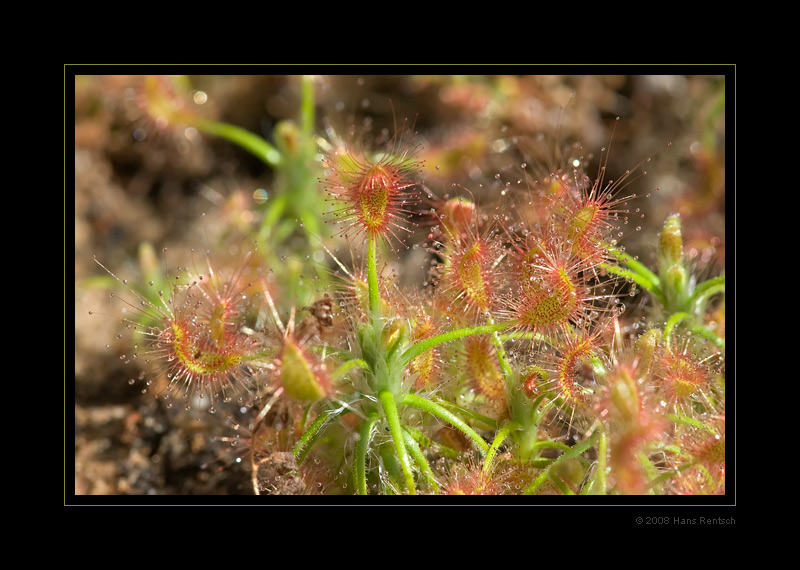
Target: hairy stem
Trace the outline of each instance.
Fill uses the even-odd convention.
[[[440,398],[436,398],[433,402],[449,411],[453,411],[457,412],[463,416],[467,416],[473,420],[483,424],[490,430],[497,430],[501,425],[495,420],[487,416],[478,413],[472,410],[466,409]]]
[[[368,237],[368,255],[367,259],[368,281],[368,286],[369,308],[373,322],[377,322],[381,316],[380,295],[378,282],[377,261],[377,236],[370,233]]]
[[[614,247],[609,247],[608,251],[620,261],[629,267],[634,271],[648,280],[656,287],[660,287],[660,280],[658,276],[641,263],[628,254]]]
[[[366,457],[370,442],[373,428],[377,420],[377,416],[372,416],[363,422],[359,431],[359,438],[356,450],[356,458],[354,468],[354,476],[356,489],[356,493],[362,495],[367,495],[366,472]]]
[[[490,473],[493,461],[500,446],[510,433],[522,427],[519,423],[512,421],[502,427],[497,434],[484,460],[483,473],[486,477]]]
[[[438,482],[436,480],[433,472],[427,460],[421,450],[418,444],[409,432],[404,429],[405,444],[408,451],[419,468],[422,474],[434,490],[434,491],[438,492],[439,488]]]
[[[343,412],[346,408],[342,407],[341,409],[331,412],[324,412],[320,413],[311,425],[306,430],[299,441],[293,447],[292,451],[297,461],[298,465],[303,461],[316,441],[336,416]]]
[[[493,344],[495,345],[498,360],[507,382],[512,375],[513,371],[507,358],[505,348],[498,332],[494,331],[491,335]],[[495,323],[491,315],[487,312],[486,316],[488,325],[494,325]]]
[[[415,495],[416,491],[414,480],[405,443],[404,431],[400,422],[395,400],[394,395],[388,391],[382,391],[379,396],[394,444],[397,457],[399,461],[404,476],[406,488],[409,494]]]
[[[406,364],[424,352],[431,349],[440,344],[475,334],[482,334],[493,333],[507,329],[514,325],[513,321],[504,322],[465,328],[450,331],[422,340],[405,351],[401,357]]]
[[[608,442],[608,437],[604,429],[600,433],[597,454],[597,465],[595,474],[589,484],[584,489],[581,494],[607,495],[607,464]]]
[[[486,454],[489,450],[489,446],[485,440],[476,432],[462,420],[443,407],[427,399],[414,394],[406,394],[402,400],[403,404],[412,406],[427,412],[449,423],[461,431],[478,444]]]
[[[626,253],[614,247],[608,247],[608,251],[621,263],[627,266],[630,269],[625,269],[610,263],[603,263],[599,265],[609,272],[619,276],[631,279],[655,296],[664,304],[666,304],[666,297],[661,288],[661,282],[659,277],[644,265]]]

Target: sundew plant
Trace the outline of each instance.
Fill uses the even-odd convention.
[[[76,187],[76,494],[211,494],[320,496],[390,496],[481,495],[533,497],[552,495],[630,496],[731,495],[725,467],[731,443],[726,443],[725,73],[710,75],[598,76],[110,76],[75,75]]]

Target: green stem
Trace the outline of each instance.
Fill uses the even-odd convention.
[[[404,431],[401,425],[394,396],[390,391],[384,391],[379,394],[379,398],[393,439],[396,454],[400,464],[405,480],[406,488],[409,494],[415,495],[416,491],[413,476],[405,443]]]
[[[614,274],[627,279],[630,279],[657,297],[662,303],[666,304],[666,298],[658,285],[657,285],[651,280],[637,272],[622,268],[612,264],[603,263],[599,265],[607,271]]]
[[[709,298],[718,293],[725,293],[725,276],[719,276],[705,281],[697,286],[692,293],[688,300],[689,304],[695,309],[696,313],[700,308]]]
[[[692,318],[690,314],[685,312],[677,312],[670,317],[665,325],[664,332],[664,337],[666,345],[669,346],[669,342],[673,331],[677,325],[680,321],[690,319]]]
[[[526,490],[524,494],[533,494],[538,488],[548,477],[552,467],[568,459],[578,456],[590,448],[594,443],[597,438],[597,431],[592,436],[579,443],[572,447],[551,463],[545,469],[533,482]]]
[[[377,236],[370,233],[368,239],[368,256],[367,260],[368,278],[368,286],[369,308],[373,322],[377,322],[381,315],[380,296],[378,281],[377,262]]]
[[[270,200],[270,203],[263,218],[260,230],[259,239],[265,242],[281,242],[286,237],[279,235],[278,226],[279,221],[286,210],[289,198],[289,194],[285,192],[277,195],[274,199]]]
[[[543,441],[539,441],[531,445],[531,449],[532,451],[536,450],[540,448],[547,448],[558,449],[566,452],[573,448],[563,443],[549,440],[545,440]]]
[[[626,265],[631,269],[652,283],[655,287],[660,288],[660,280],[658,276],[647,268],[645,265],[636,260],[631,256],[614,247],[609,247],[608,249],[611,254],[615,256],[618,260]]]
[[[361,359],[350,359],[342,364],[332,373],[331,377],[333,382],[337,382],[352,369],[357,368],[368,370],[370,370],[369,364],[365,361]]]
[[[431,349],[440,344],[475,334],[484,334],[493,333],[507,329],[514,325],[514,321],[509,321],[505,322],[465,328],[449,331],[420,341],[405,351],[401,357],[406,364],[421,354]]]
[[[701,324],[692,324],[690,328],[692,332],[712,342],[724,350],[726,341],[718,335],[712,330],[706,326]],[[664,339],[668,346],[671,336],[675,328],[681,321],[686,320],[693,321],[692,315],[686,312],[675,312],[668,320],[665,326],[664,333]]]
[[[504,334],[498,334],[498,336],[502,342],[509,341],[525,340],[542,341],[547,341],[547,337],[540,333],[529,331],[525,332],[521,332],[517,331],[519,332],[515,332]]]
[[[301,107],[300,114],[301,130],[306,141],[310,140],[313,133],[315,117],[315,100],[313,76],[303,75],[301,79]]]
[[[496,435],[494,440],[488,451],[484,461],[483,472],[484,476],[488,476],[491,470],[493,460],[500,446],[510,433],[519,429],[522,427],[519,423],[512,421],[503,426]]]
[[[418,429],[408,426],[403,427],[419,445],[427,447],[439,454],[451,459],[459,459],[459,453],[455,450],[449,447],[434,441],[429,438]]]
[[[607,461],[608,437],[604,429],[600,433],[600,439],[598,445],[597,471],[591,483],[586,489],[587,494],[594,494],[607,495]]]
[[[489,446],[483,438],[463,421],[443,407],[425,398],[412,394],[406,394],[402,400],[402,404],[412,406],[429,413],[449,423],[461,431],[478,444],[486,454],[489,450]]]
[[[270,166],[274,168],[279,167],[282,162],[282,156],[278,150],[258,135],[234,125],[205,119],[197,119],[193,121],[193,125],[200,130],[223,138],[238,145],[256,156]]]
[[[621,263],[625,264],[630,269],[625,269],[610,263],[603,263],[599,265],[609,272],[625,278],[631,279],[654,295],[660,300],[662,304],[666,304],[666,297],[661,288],[661,283],[659,277],[644,265],[631,257],[631,256],[614,247],[608,247],[608,251]]]
[[[608,437],[604,429],[601,433],[598,452],[598,479],[600,487],[600,493],[605,495],[607,491],[606,467],[608,448]]]
[[[692,331],[702,337],[712,342],[719,347],[724,350],[725,348],[725,340],[708,327],[704,325],[696,325],[692,327]]]
[[[465,409],[457,405],[442,399],[438,398],[435,401],[436,404],[448,410],[457,412],[485,425],[490,430],[497,430],[500,426],[498,421],[491,418],[468,409]]]
[[[505,348],[498,332],[496,331],[491,334],[492,340],[495,346],[498,360],[506,379],[511,378],[513,371],[507,358]],[[491,315],[487,312],[486,316],[487,318],[487,324],[494,325],[495,323]]]
[[[366,472],[366,457],[372,433],[372,429],[377,421],[377,416],[372,416],[363,422],[359,431],[359,439],[356,450],[355,473],[354,473],[356,493],[362,495],[367,495]]]
[[[316,441],[321,435],[325,429],[345,408],[343,406],[340,410],[329,413],[325,412],[320,413],[314,421],[304,433],[300,440],[293,447],[292,451],[297,461],[298,465],[303,461]]]
[[[667,418],[674,423],[679,424],[677,423],[688,425],[697,428],[706,430],[712,434],[716,435],[718,432],[712,426],[694,418],[689,417],[677,414],[667,414]]]
[[[416,441],[408,431],[404,429],[404,433],[406,448],[413,458],[420,470],[422,474],[434,490],[437,493],[439,489],[439,486],[434,474],[427,460]]]
[[[555,474],[552,474],[551,480],[556,487],[560,490],[563,495],[575,495],[574,491],[572,491],[562,479]]]

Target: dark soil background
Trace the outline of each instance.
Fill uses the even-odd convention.
[[[113,313],[108,291],[96,285],[94,278],[105,275],[92,256],[121,276],[135,275],[140,242],[172,247],[195,247],[200,215],[237,200],[246,205],[257,188],[271,189],[273,174],[267,166],[227,141],[204,135],[187,138],[183,133],[144,131],[146,119],[136,97],[140,76],[75,75],[75,215],[75,403],[66,402],[66,425],[75,418],[74,495],[250,495],[249,477],[226,442],[230,429],[220,417],[166,409],[135,382],[140,370],[120,357],[126,350],[116,340],[118,321],[88,312]],[[616,123],[609,161],[609,174],[618,176],[648,156],[655,155],[632,191],[652,194],[642,205],[641,230],[626,238],[626,248],[651,263],[658,230],[669,212],[681,213],[687,250],[700,271],[719,272],[725,263],[726,86],[730,90],[732,68],[712,69],[714,74],[694,74],[708,70],[687,66],[680,75],[496,75],[470,76],[412,75],[318,76],[316,80],[318,129],[323,135],[327,124],[342,132],[368,117],[376,129],[407,117],[415,123],[429,166],[447,160],[459,168],[430,170],[429,188],[443,195],[454,180],[474,190],[514,163],[537,161],[543,172],[551,168],[557,150],[572,141],[580,141],[586,155],[600,156]],[[276,122],[298,115],[299,77],[286,75],[189,76],[193,88],[206,94],[209,114],[269,138]],[[67,495],[71,495],[69,474],[65,472]],[[71,394],[72,382],[66,378],[66,394]]]

